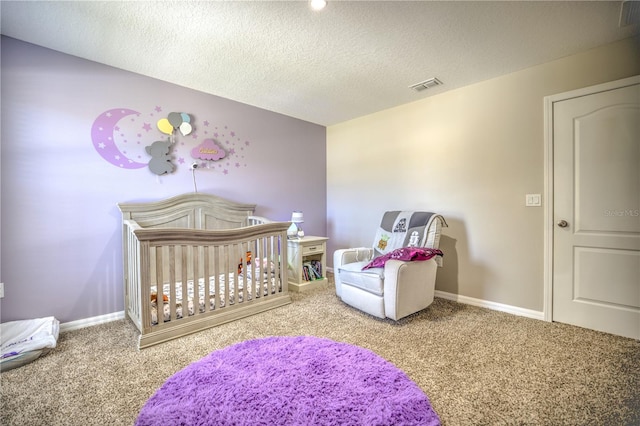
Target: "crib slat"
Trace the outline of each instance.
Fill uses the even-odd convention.
[[[269,259],[266,255],[264,248],[264,238],[259,238],[256,243],[258,247],[258,251],[260,252],[261,265],[260,266],[260,275],[256,279],[257,283],[256,284],[256,290],[259,297],[264,297],[263,282],[263,277],[265,273],[268,266]]]
[[[278,256],[278,240],[277,236],[271,237],[272,245],[272,257],[276,260],[272,267],[272,275],[269,279],[269,285],[273,293],[279,293],[280,289],[279,283],[280,279],[278,271],[278,260],[277,262]]]
[[[269,285],[273,293],[276,294],[280,292],[280,278],[278,268],[279,260],[278,262],[279,252],[279,244],[277,236],[271,237],[272,243],[272,255],[275,261],[272,267],[272,276],[269,280]]]
[[[261,273],[259,280],[260,289],[260,293],[263,297],[268,298],[269,294],[268,288],[265,293],[265,279],[269,277],[269,272],[271,265],[271,257],[268,250],[268,237],[262,237],[260,241],[262,249],[262,257],[264,258],[264,262],[262,266]]]
[[[221,303],[219,299],[220,295],[220,271],[219,264],[220,260],[219,255],[220,255],[218,246],[213,246],[213,252],[214,270],[214,305],[215,309],[221,309]]]
[[[277,237],[273,236],[269,238],[270,242],[270,258],[275,260],[272,264],[270,261],[268,273],[267,278],[268,292],[275,295],[278,291],[277,261],[278,255]]]
[[[261,245],[261,238],[255,238],[252,242],[255,254],[254,266],[255,266],[252,276],[252,289],[254,298],[258,299],[262,297],[262,292],[260,289],[260,276],[263,272],[263,262],[264,254]]]
[[[222,246],[223,252],[223,260],[224,288],[225,308],[229,307],[230,303],[229,296],[230,285],[229,280],[229,252],[232,246],[226,245]]]
[[[184,318],[188,317],[189,313],[189,307],[188,292],[186,291],[187,287],[186,288],[188,277],[188,246],[182,244],[181,248],[182,254],[180,262],[181,273],[182,291],[181,304],[182,302],[182,317]]]
[[[280,236],[275,235],[271,238],[273,250],[272,255],[274,260],[273,265],[273,284],[271,284],[271,280],[269,280],[269,291],[273,291],[276,295],[277,294],[282,292],[282,263],[280,260]]]
[[[235,296],[236,294],[235,302],[239,303],[244,300],[246,294],[244,294],[244,285],[241,286],[241,279],[240,274],[244,273],[245,265],[244,267],[246,254],[244,250],[246,246],[241,242],[235,245],[237,252],[240,256],[240,265],[243,269],[237,268],[234,271],[233,278],[235,289]]]
[[[277,236],[269,236],[270,244],[270,258],[274,260],[273,265],[271,262],[269,265],[268,275],[264,278],[267,280],[268,290],[271,294],[275,294],[279,292],[278,257],[278,240]]]
[[[169,285],[169,293],[168,297],[169,303],[169,321],[176,319],[176,308],[177,302],[175,285],[176,279],[176,268],[175,257],[176,259],[175,246],[171,244],[168,248],[168,257],[169,265],[168,263],[169,270],[168,275],[168,279],[159,282],[158,287],[164,288],[164,283],[168,281]],[[164,319],[164,306],[163,307],[162,311]],[[164,301],[161,303],[164,305]]]
[[[148,332],[151,328],[152,318],[152,310],[150,300],[151,284],[153,271],[151,267],[151,257],[153,257],[153,252],[148,242],[142,242],[138,241],[136,244],[138,249],[139,265],[136,267],[135,272],[138,276],[136,280],[139,284],[138,291],[140,295],[141,311],[141,327],[144,332]],[[135,234],[133,238],[137,238]]]
[[[259,299],[261,295],[259,290],[259,283],[258,279],[262,261],[261,258],[261,254],[257,247],[258,247],[258,240],[256,239],[249,242],[252,252],[252,263],[251,274],[248,278],[251,286],[251,290],[254,299]]]
[[[233,289],[234,300],[234,304],[239,302],[239,294],[237,266],[233,264],[235,263],[234,259],[237,259],[239,254],[241,257],[241,252],[240,248],[238,244],[234,244],[230,246],[230,253],[231,257],[230,262],[228,266],[229,271],[228,278],[230,290]]]
[[[252,254],[250,252],[248,243],[242,242],[240,246],[242,256],[241,260],[243,276],[242,297],[243,302],[248,301],[248,295],[249,293],[248,288],[251,281],[250,271],[251,261],[248,262],[248,259],[252,258]],[[240,281],[241,278],[238,273],[236,276],[236,282]]]
[[[265,271],[264,282],[263,286],[265,287],[266,291],[266,296],[270,297],[272,295],[273,291],[272,287],[271,278],[273,274],[273,262],[269,261]],[[272,248],[273,240],[269,237],[265,237],[265,253],[267,258],[271,260],[273,259],[273,253]]]
[[[162,246],[157,246],[155,251],[156,253],[155,259],[156,273],[156,302],[157,324],[161,324],[164,323],[164,309],[163,302],[164,298],[163,287],[163,265]]]
[[[207,312],[210,310],[210,284],[211,276],[209,270],[209,245],[205,245],[203,248],[203,269],[204,291],[204,311]]]
[[[192,259],[193,264],[192,281],[191,285],[193,290],[193,303],[194,315],[200,315],[200,303],[199,278],[199,253],[198,246],[190,246]],[[186,279],[183,283],[183,289],[187,288]],[[203,305],[205,302],[203,299]]]

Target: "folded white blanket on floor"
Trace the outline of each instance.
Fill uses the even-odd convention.
[[[59,331],[59,321],[53,317],[47,317],[43,318],[14,321],[0,324],[0,330],[1,352],[0,360],[3,362],[26,352],[56,347]]]

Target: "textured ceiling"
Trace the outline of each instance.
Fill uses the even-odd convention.
[[[1,1],[1,34],[59,51],[327,126],[576,53],[640,33],[640,25],[618,28],[621,1],[477,1],[473,2],[453,1],[333,1],[321,12],[313,12],[305,1],[149,2],[131,1],[19,2]],[[411,91],[407,86],[436,76],[444,85],[420,92]]]

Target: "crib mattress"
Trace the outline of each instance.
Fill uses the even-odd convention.
[[[281,290],[281,285],[272,273],[269,278],[264,274],[248,274],[248,278],[243,274],[228,273],[218,275],[218,298],[215,297],[215,276],[209,277],[209,310],[226,307],[227,303],[225,292],[226,283],[229,282],[228,305],[236,304],[236,283],[238,288],[237,302],[241,304],[244,300],[245,277],[247,282],[247,300],[252,300],[255,287],[254,282],[256,276],[262,276],[262,297],[270,293],[274,294]],[[187,281],[187,315],[192,316],[195,312],[195,303],[200,313],[205,313],[205,278],[200,278],[197,285],[198,295],[194,300],[195,288],[193,280]],[[157,296],[155,300],[151,301],[151,325],[158,325],[158,315],[157,300],[163,300],[163,312],[164,322],[169,322],[171,318],[171,288],[169,283],[164,283],[162,292],[165,297]],[[180,319],[184,317],[183,289],[182,282],[175,282],[176,318]],[[151,294],[157,294],[157,286],[151,286]]]

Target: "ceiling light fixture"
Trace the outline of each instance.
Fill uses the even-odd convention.
[[[327,4],[327,1],[325,0],[310,0],[310,6],[313,10],[318,11],[319,11],[325,8]]]
[[[431,78],[424,81],[409,86],[409,88],[419,92],[436,86],[444,84],[441,81],[436,78]]]

